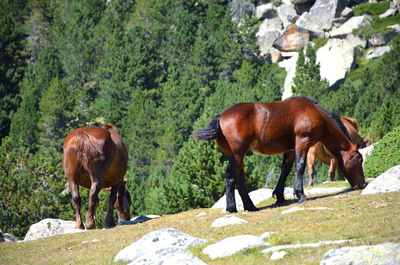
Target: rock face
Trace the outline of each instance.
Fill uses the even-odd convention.
[[[278,39],[276,40],[275,45],[279,50],[284,51],[297,51],[301,48],[305,47],[309,41],[310,36],[308,31],[300,27],[299,27],[295,24],[291,24],[291,25],[286,28],[286,29]]]
[[[185,259],[191,258],[200,263],[179,263],[182,264],[205,264],[189,253],[185,253],[187,247],[205,243],[206,240],[190,236],[178,230],[171,228],[164,228],[149,233],[122,250],[117,254],[114,261],[134,262],[131,264],[160,264],[156,261],[168,260],[172,262],[171,264],[180,264],[175,262],[181,257],[175,255],[178,253]]]
[[[320,65],[320,70],[321,78],[326,78],[331,86],[339,80],[343,79],[348,71],[352,68],[354,61],[354,48],[348,41],[334,38],[329,40],[324,46],[317,50],[316,54],[317,58],[317,61]]]
[[[377,264],[388,264],[386,265],[395,264],[400,264],[400,244],[396,243],[386,243],[378,245],[370,246],[346,247],[336,249],[332,249],[327,252],[324,256],[322,261],[321,261],[320,265],[348,265]]]
[[[377,177],[370,183],[367,186],[362,192],[361,194],[363,195],[381,193],[400,191],[400,165],[393,167],[380,175]]]
[[[203,249],[203,253],[207,254],[211,259],[217,259],[215,258],[230,256],[242,250],[249,249],[260,246],[270,246],[271,243],[265,242],[258,237],[253,235],[238,235],[240,236],[229,237],[222,240],[214,244],[210,245]]]
[[[76,229],[75,226],[75,221],[66,221],[58,219],[53,219],[49,218],[41,221],[30,226],[30,227],[23,241],[32,240],[39,239],[39,238],[51,236],[60,234],[64,234],[81,232],[86,230]]]

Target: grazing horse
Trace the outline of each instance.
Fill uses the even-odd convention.
[[[245,188],[245,184],[243,159],[250,148],[262,154],[271,155],[284,153],[279,181],[273,193],[277,199],[277,205],[285,204],[284,189],[286,179],[291,170],[294,160],[296,172],[294,187],[294,193],[298,198],[299,203],[306,200],[303,187],[303,178],[306,162],[307,153],[310,147],[319,141],[323,143],[338,160],[338,165],[353,188],[365,188],[364,174],[362,168],[362,157],[356,147],[340,129],[336,120],[332,119],[324,109],[305,97],[297,97],[278,102],[266,103],[240,103],[232,105],[213,118],[206,127],[195,132],[196,138],[204,140],[215,140],[224,153],[229,157],[229,163],[226,172],[226,192],[227,204],[226,211],[231,212],[237,212],[234,194],[234,189],[236,185],[243,202],[245,210],[254,211],[258,210],[254,205]]]
[[[109,122],[101,127],[91,127],[79,128],[73,131],[66,137],[63,147],[63,168],[68,180],[69,187],[72,195],[72,202],[76,217],[76,228],[85,229],[92,229],[96,227],[96,219],[95,215],[98,204],[98,194],[102,188],[111,188],[108,200],[105,222],[105,227],[111,227],[115,226],[113,215],[113,206],[117,209],[119,221],[130,220],[130,195],[125,186],[126,182],[123,178],[127,169],[128,154],[125,146],[115,128]],[[85,227],[83,224],[80,213],[81,205],[81,199],[79,193],[79,185],[86,188],[90,189],[89,200],[89,208],[87,213]]]
[[[328,181],[333,181],[335,176],[336,169],[338,168],[338,162],[334,155],[320,142],[310,147],[307,157],[308,174],[309,178],[307,187],[313,186],[313,179],[315,172],[314,164],[316,158],[325,164],[329,165],[328,177]],[[358,149],[366,147],[369,140],[369,135],[364,139],[358,134],[359,130],[358,123],[355,119],[343,116],[341,116],[340,120],[343,124],[346,131],[353,143],[355,143]],[[345,179],[342,172],[338,169],[338,179],[343,180]]]

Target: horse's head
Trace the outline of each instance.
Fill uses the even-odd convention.
[[[130,215],[131,197],[129,192],[126,188],[125,183],[126,185],[126,181],[125,179],[123,186],[124,184],[124,192],[120,193],[119,191],[117,194],[117,199],[114,205],[114,206],[117,210],[118,216],[118,223],[122,221],[126,221],[130,220]]]
[[[344,168],[342,169],[345,174],[346,177],[350,184],[353,189],[363,189],[366,185],[362,165],[363,159],[361,155],[358,151],[356,146],[352,145],[351,149],[347,151],[342,154]]]

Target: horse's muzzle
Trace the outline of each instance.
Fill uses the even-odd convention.
[[[356,190],[360,189],[360,190],[364,189],[367,185],[367,184],[364,179],[359,179],[356,184],[357,185],[352,186],[353,191],[354,190]]]

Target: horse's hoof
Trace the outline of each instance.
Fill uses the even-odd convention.
[[[307,197],[304,195],[300,196],[300,198],[298,199],[298,203],[302,203],[306,201],[307,201]]]
[[[289,205],[289,201],[288,201],[285,199],[281,200],[277,200],[275,204],[275,207],[279,207]]]
[[[226,211],[226,212],[233,213],[237,213],[237,211],[236,207],[230,207],[228,208],[227,206]]]
[[[256,207],[254,205],[253,207],[243,209],[247,211],[252,211],[252,212],[261,210]]]
[[[83,224],[83,223],[79,224],[78,224],[74,227],[77,229],[79,229],[84,230],[85,228]]]

